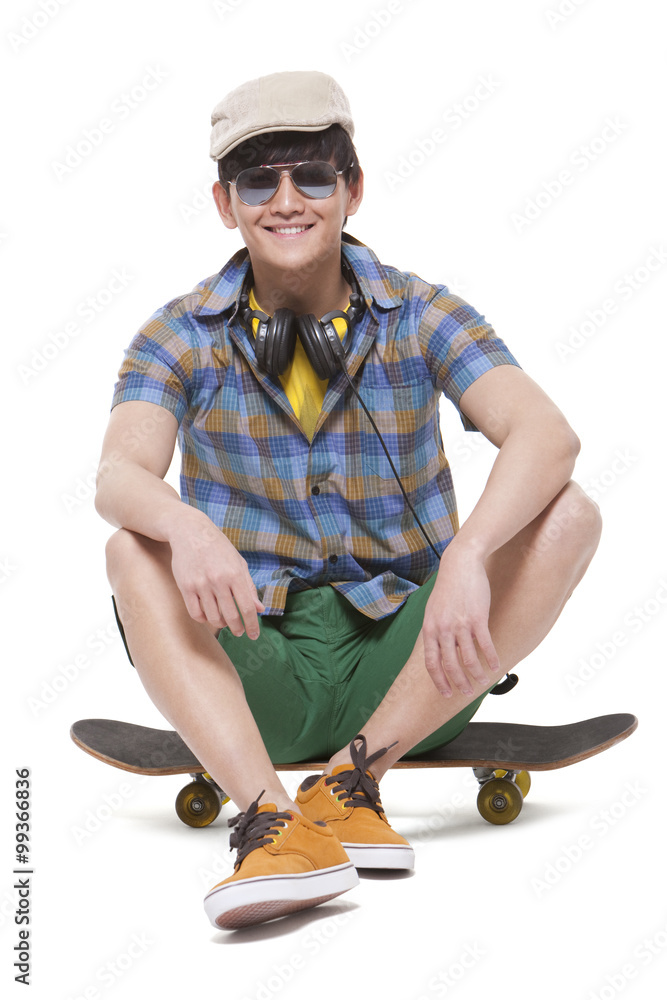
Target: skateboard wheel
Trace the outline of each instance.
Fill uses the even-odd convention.
[[[477,800],[477,805],[481,816],[487,821],[495,825],[502,825],[512,822],[519,814],[522,808],[523,798],[521,790],[513,781],[500,777],[496,777],[484,783],[480,789]]]
[[[524,770],[515,774],[514,778],[512,779],[520,789],[524,799],[531,787],[531,780],[530,773]],[[495,778],[503,778],[507,776],[508,770],[498,769],[494,771]]]
[[[525,798],[531,787],[531,777],[529,772],[524,770],[519,772],[516,776],[515,781],[521,791],[523,799]]]
[[[205,782],[194,781],[182,788],[176,799],[175,806],[177,815],[182,822],[191,827],[203,827],[208,825],[216,819],[221,809],[221,797],[213,787]]]

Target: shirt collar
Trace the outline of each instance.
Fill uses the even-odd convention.
[[[383,310],[399,308],[402,302],[399,285],[391,280],[392,276],[401,274],[384,268],[372,250],[347,233],[342,233],[342,252],[354,272],[366,304],[371,308],[373,303]],[[218,274],[200,283],[200,301],[192,311],[193,315],[203,317],[219,315],[237,305],[245,277],[250,265],[248,250],[244,247],[232,257]]]

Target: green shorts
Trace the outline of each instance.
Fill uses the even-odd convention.
[[[425,585],[414,591],[394,614],[376,621],[362,614],[331,586],[288,594],[284,616],[260,616],[260,638],[234,637],[226,628],[220,632],[218,640],[239,672],[248,702],[272,761],[285,763],[312,760],[325,760],[348,743],[359,733],[410,656],[423,622],[425,605],[435,581],[435,574]],[[415,747],[406,756],[412,756],[445,743],[459,734],[481,705],[484,694]]]

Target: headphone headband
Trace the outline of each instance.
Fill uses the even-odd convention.
[[[350,304],[347,311],[334,310],[325,314],[319,321],[312,315],[297,316],[292,310],[285,308],[276,309],[274,316],[270,317],[260,310],[251,310],[249,303],[249,293],[253,280],[252,268],[248,269],[239,298],[238,309],[242,324],[249,334],[253,334],[252,321],[257,318],[259,325],[254,341],[256,359],[259,367],[272,376],[282,375],[291,361],[298,334],[311,365],[320,379],[330,379],[345,366],[346,353],[333,323],[336,318],[343,319],[348,326],[346,338],[365,310],[365,303],[353,271],[345,259],[341,256],[341,272],[351,287]]]

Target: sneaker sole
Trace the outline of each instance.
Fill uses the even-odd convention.
[[[214,927],[224,929],[236,929],[264,922],[287,914],[323,903],[358,885],[359,880],[352,862],[342,865],[312,872],[275,876],[261,876],[224,885],[208,894],[204,901],[205,911]]]
[[[343,847],[356,868],[403,869],[413,869],[415,859],[414,850],[408,846],[403,847],[399,845],[375,845],[342,843]]]

